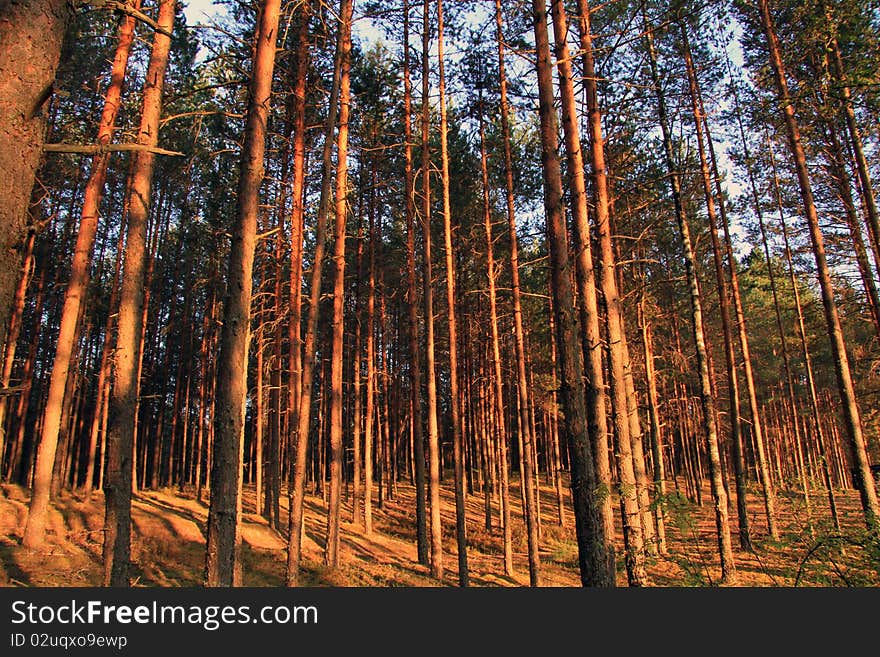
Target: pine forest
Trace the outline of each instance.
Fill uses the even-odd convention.
[[[0,0],[0,586],[518,587],[880,587],[880,3],[872,0],[235,0]]]

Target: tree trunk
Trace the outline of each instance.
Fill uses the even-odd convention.
[[[343,33],[340,29],[337,34],[333,81],[329,98],[328,113],[324,129],[324,142],[322,154],[322,178],[315,237],[316,242],[311,274],[310,311],[305,333],[300,396],[298,409],[293,477],[290,493],[290,528],[286,579],[288,586],[297,586],[300,568],[304,494],[311,415],[311,402],[317,346],[317,326],[320,309],[321,287],[327,223],[330,208],[333,137],[337,121],[340,89],[340,76]]]
[[[507,221],[510,256],[511,290],[514,321],[514,335],[516,351],[517,379],[525,378],[525,354],[518,251],[518,240],[516,230],[516,223],[510,126],[505,60],[501,0],[495,0],[496,37],[498,48],[500,107],[504,160]],[[496,353],[493,346],[493,363],[498,363],[495,370],[496,386],[497,414],[500,430],[498,437],[501,476],[500,481],[501,488],[503,545],[505,569],[505,574],[512,575],[513,571],[512,550],[512,529],[510,524],[507,438],[507,434],[503,421],[503,398],[500,392],[502,388],[500,350]]]
[[[671,135],[668,124],[665,100],[656,69],[655,57],[651,57],[652,80],[657,101],[659,121],[662,129],[666,167],[669,174],[675,212],[684,253],[691,308],[691,327],[693,332],[699,371],[700,389],[700,400],[703,416],[703,427],[709,459],[709,467],[723,583],[735,583],[736,575],[728,522],[727,497],[722,478],[718,436],[714,420],[715,414],[715,404],[709,372],[708,355],[704,335],[702,305],[697,276],[695,256],[689,229],[682,205],[679,176],[673,155]],[[698,500],[700,486],[701,476],[697,483]]]
[[[239,537],[240,491],[245,408],[247,393],[247,369],[254,256],[266,137],[280,8],[280,0],[265,0],[260,10],[252,68],[238,182],[236,220],[234,224],[227,277],[227,289],[220,340],[218,371],[222,379],[217,389],[214,423],[215,436],[211,474],[211,497],[208,517],[205,578],[206,586],[234,586]]]
[[[584,83],[586,88],[596,229],[598,234],[600,271],[599,280],[604,300],[608,335],[609,370],[612,416],[618,458],[619,492],[622,511],[628,581],[631,586],[647,585],[644,557],[644,541],[627,406],[626,381],[626,364],[628,360],[622,339],[625,329],[616,277],[609,208],[609,198],[600,109],[598,104],[597,83],[594,63],[588,1],[579,0],[581,27],[581,49],[585,66]],[[554,26],[557,37],[557,59],[561,61],[569,57],[565,43],[566,21],[561,0],[553,0]],[[567,142],[567,148],[581,150],[575,123],[573,119],[563,124],[570,124],[575,131],[572,143]],[[570,102],[570,113],[574,115],[574,96],[570,86],[563,99],[563,108]],[[581,222],[580,217],[576,215],[574,220]]]
[[[353,0],[342,0],[340,7],[339,33],[340,59],[340,103],[337,139],[336,213],[334,231],[334,276],[329,418],[330,424],[330,479],[327,536],[324,558],[325,564],[331,567],[338,566],[340,506],[342,480],[343,440],[342,412],[343,372],[345,237],[346,220],[348,215],[348,164],[347,166],[350,102],[351,30]]]
[[[815,446],[818,450],[831,516],[836,531],[841,529],[827,452],[827,442],[821,419],[821,413],[812,365],[812,360],[808,345],[802,306],[800,299],[799,285],[795,275],[788,235],[777,174],[773,149],[768,137],[768,150],[773,178],[774,192],[784,243],[784,250],[798,321],[798,331],[803,357],[808,390],[810,395],[811,414],[815,432]]]
[[[753,551],[747,503],[747,494],[742,432],[740,395],[735,351],[731,326],[730,295],[723,269],[721,249],[717,231],[718,223],[704,138],[698,85],[688,37],[686,24],[683,20],[680,25],[689,92],[698,148],[702,188],[706,205],[709,235],[711,240],[715,279],[718,292],[728,389],[730,421],[739,534],[741,548],[747,551]]]
[[[443,0],[437,0],[438,51],[440,129],[442,200],[443,200],[447,303],[447,315],[449,344],[451,415],[454,462],[454,491],[456,514],[456,534],[458,558],[458,580],[461,587],[469,586],[464,489],[463,443],[461,421],[461,407],[459,390],[455,276],[450,191],[447,112],[446,105],[444,49]]]
[[[288,328],[289,348],[288,417],[288,450],[289,454],[288,501],[289,508],[288,533],[291,541],[298,530],[294,526],[294,499],[296,464],[295,459],[299,458],[301,401],[303,373],[303,348],[301,332],[301,306],[302,294],[305,170],[305,128],[306,90],[310,56],[309,33],[309,22],[311,14],[311,2],[302,2],[298,14],[297,53],[293,94],[293,157],[291,183],[292,208],[291,213],[291,243],[290,290],[290,318]],[[287,583],[291,584],[291,564],[288,560]],[[301,463],[301,470],[304,474],[305,463]],[[298,562],[293,569],[298,569]]]
[[[431,208],[430,175],[431,166],[429,136],[430,128],[429,82],[430,68],[429,57],[430,23],[429,0],[424,0],[423,9],[421,146],[422,150],[422,221],[424,264],[424,313],[426,336],[426,369],[429,476],[430,528],[431,547],[430,562],[432,575],[439,580],[443,578],[443,557],[440,494],[441,460],[439,438],[435,360],[434,320],[432,283],[433,277],[433,268],[431,252]]]
[[[405,164],[405,195],[407,266],[407,332],[410,367],[410,403],[412,411],[412,433],[416,506],[416,538],[419,564],[428,565],[429,546],[427,537],[425,463],[423,428],[424,419],[421,398],[421,372],[419,340],[418,300],[415,259],[415,228],[414,224],[415,208],[415,196],[413,176],[412,131],[412,89],[410,76],[409,37],[409,0],[403,0],[404,23],[403,27],[404,57],[404,104]]]
[[[143,316],[145,270],[148,255],[146,243],[155,155],[147,151],[135,152],[131,175],[131,202],[128,220],[125,257],[122,274],[116,346],[113,361],[113,384],[109,401],[107,439],[107,470],[104,480],[105,505],[104,540],[104,586],[129,586],[129,576],[131,528],[131,502],[133,467],[133,438],[137,419],[136,415],[138,382],[137,377]],[[141,122],[138,138],[138,144],[154,147],[158,141],[164,80],[172,40],[160,31],[156,31],[142,99]],[[176,9],[176,0],[161,0],[159,7],[158,24],[168,32],[172,30]]]
[[[36,237],[36,231],[30,231],[25,244],[24,255],[17,285],[13,296],[12,311],[9,321],[6,344],[3,350],[2,372],[0,372],[0,386],[4,389],[8,388],[11,379],[26,299],[27,288],[31,279],[34,266],[34,245]],[[6,449],[5,432],[4,428],[8,404],[12,395],[2,394],[0,398],[0,476],[2,476],[4,456]]]
[[[0,346],[4,345],[21,261],[18,250],[26,238],[28,209],[37,168],[41,160],[46,119],[43,110],[51,96],[63,38],[74,13],[74,6],[67,0],[31,0],[27,2],[4,2],[0,9],[0,82],[0,169],[3,173],[0,183],[0,304]],[[28,534],[27,546],[36,547],[42,544],[46,502],[40,501],[38,510],[43,517]],[[49,477],[41,472],[41,481]]]
[[[582,584],[586,586],[615,586],[612,552],[605,534],[595,468],[589,438],[583,378],[583,363],[579,340],[581,329],[575,308],[571,279],[571,264],[566,236],[561,174],[557,150],[557,130],[553,99],[552,77],[546,8],[544,0],[532,0],[532,13],[536,47],[545,207],[547,236],[549,245],[560,376],[560,388],[564,412],[564,431],[570,455],[572,474],[572,487],[579,551],[579,565]]]

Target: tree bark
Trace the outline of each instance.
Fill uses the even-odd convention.
[[[572,486],[579,551],[579,565],[582,584],[586,586],[615,586],[612,554],[604,528],[600,503],[602,493],[597,490],[598,482],[589,438],[583,378],[583,363],[579,340],[581,329],[575,308],[571,279],[571,264],[566,236],[561,173],[557,150],[557,129],[554,107],[546,6],[543,0],[532,0],[532,13],[536,47],[538,80],[546,227],[549,246],[560,376],[560,389],[564,411],[564,432],[569,450],[572,473]]]
[[[107,439],[107,471],[104,477],[105,511],[104,534],[104,586],[129,586],[131,523],[131,503],[133,468],[133,438],[137,419],[136,415],[138,382],[137,377],[143,316],[145,271],[148,257],[146,240],[155,155],[147,151],[136,153],[131,173],[131,201],[128,220],[126,246],[121,285],[116,346],[113,361],[113,383],[109,400]],[[169,58],[171,39],[157,30],[154,34],[153,48],[145,80],[138,143],[149,146],[157,145],[160,123],[164,78]],[[162,0],[159,5],[158,23],[170,33],[175,18],[176,0]]]
[[[37,470],[41,475],[36,477],[28,523],[24,543],[35,548],[43,543],[46,510],[51,491],[43,489],[44,471],[53,466],[62,422],[62,410],[75,343],[77,328],[89,282],[89,272],[110,155],[105,153],[92,158],[90,177],[85,188],[79,227],[71,267],[70,281],[65,292],[59,331],[53,360],[37,458]],[[126,69],[134,34],[134,17],[124,17],[119,24],[117,46],[110,74],[110,83],[105,94],[104,107],[99,121],[96,143],[103,146],[108,144],[112,138],[121,99]]]
[[[342,479],[343,441],[342,411],[343,375],[345,240],[348,194],[347,168],[350,103],[351,29],[353,0],[342,0],[339,13],[340,75],[340,101],[337,147],[336,199],[333,254],[334,276],[329,418],[330,424],[330,481],[327,532],[324,559],[326,565],[334,568],[338,565],[340,506]]]
[[[28,208],[37,168],[41,160],[46,120],[43,110],[52,95],[55,75],[59,61],[63,37],[74,13],[73,6],[68,0],[29,0],[25,2],[4,2],[0,7],[0,79],[0,171],[4,172],[0,180],[0,302],[0,345],[4,345],[12,307],[13,297],[22,257],[18,250],[26,237]],[[28,536],[28,543],[34,547],[42,543],[42,531],[36,527]]]
[[[708,353],[705,343],[701,299],[696,268],[696,261],[689,228],[682,204],[679,174],[674,160],[670,130],[668,125],[666,105],[656,68],[656,60],[652,55],[650,59],[653,85],[657,101],[658,116],[663,136],[665,163],[669,175],[676,218],[684,252],[691,310],[691,326],[695,342],[700,384],[700,402],[703,415],[702,425],[709,459],[709,474],[713,498],[716,529],[723,583],[735,583],[736,577],[728,520],[727,497],[722,478],[718,435],[715,423],[715,404],[709,372]],[[698,500],[700,495],[701,475],[696,484]],[[646,19],[646,32],[650,32]],[[654,52],[651,45],[648,52]]]
[[[424,264],[423,300],[426,337],[426,367],[427,413],[429,476],[428,481],[430,509],[430,533],[431,541],[430,562],[432,575],[439,580],[443,578],[443,555],[440,498],[441,459],[439,439],[435,353],[433,297],[433,268],[431,250],[431,207],[430,176],[431,164],[429,139],[430,127],[430,106],[429,102],[430,80],[429,46],[430,40],[430,23],[429,0],[423,1],[422,80],[422,117],[421,122],[422,174],[422,221]]]
[[[281,0],[265,0],[260,10],[249,90],[237,194],[236,220],[234,224],[227,277],[227,295],[225,299],[217,370],[220,377],[215,404],[214,425],[215,436],[211,474],[211,497],[208,516],[205,579],[206,586],[234,586],[239,538],[240,493],[245,406],[247,393],[247,370],[254,257],[261,184],[263,180],[265,147]]]
[[[443,200],[447,303],[447,317],[449,340],[450,386],[454,476],[454,491],[456,515],[456,531],[459,585],[466,588],[469,584],[464,489],[464,453],[461,422],[461,406],[459,389],[455,275],[450,192],[450,186],[444,48],[443,0],[437,0],[438,59],[442,200]],[[530,547],[530,560],[532,551]]]
[[[404,87],[405,182],[405,195],[407,266],[407,332],[410,367],[410,401],[412,416],[412,433],[416,506],[416,538],[419,564],[428,565],[429,557],[426,511],[426,482],[423,428],[424,420],[421,398],[421,372],[419,338],[418,300],[415,259],[415,196],[413,175],[412,88],[410,76],[409,37],[409,0],[403,0]]]
[[[628,581],[631,586],[642,586],[648,583],[645,568],[644,541],[627,404],[626,381],[626,364],[629,360],[622,339],[625,329],[615,271],[615,259],[612,241],[607,174],[594,60],[588,1],[578,0],[581,23],[581,47],[584,64],[584,84],[586,89],[596,230],[598,234],[600,272],[599,281],[604,300],[608,337],[609,372],[612,414],[619,480],[619,493],[622,511]],[[561,0],[553,0],[554,16],[554,31],[557,36],[557,59],[561,61],[569,58],[565,42],[566,22]],[[581,149],[574,119],[566,121],[574,132],[573,138],[566,143],[569,151]],[[564,91],[563,111],[567,103],[571,105],[570,114],[574,114],[574,95],[571,87]],[[575,221],[581,223],[580,213],[575,214]]]
[[[300,396],[297,421],[296,442],[290,498],[290,528],[286,579],[288,586],[298,586],[300,566],[306,467],[311,419],[311,402],[317,346],[317,326],[320,309],[322,274],[328,217],[330,209],[333,136],[336,127],[339,105],[342,41],[342,31],[338,31],[332,83],[324,132],[324,142],[322,154],[322,179],[317,219],[315,252],[312,263],[310,298],[310,311],[305,333]]]

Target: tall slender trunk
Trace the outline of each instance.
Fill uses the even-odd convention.
[[[626,377],[626,364],[629,360],[622,339],[625,330],[623,314],[616,279],[614,250],[612,240],[607,176],[597,84],[593,53],[589,6],[587,0],[579,0],[581,27],[581,47],[584,64],[584,84],[586,89],[595,217],[599,248],[599,283],[603,294],[608,335],[609,372],[612,414],[619,480],[619,492],[623,521],[628,581],[631,586],[647,585],[644,557],[644,543],[627,404]],[[553,0],[554,31],[557,36],[557,60],[568,59],[568,52],[565,44],[566,22],[562,0]],[[574,116],[574,97],[572,87],[563,90],[563,113],[566,105],[570,104],[569,112]],[[573,118],[562,125],[572,124],[575,139],[566,144],[569,150],[581,148]],[[574,218],[579,224],[581,220],[578,212]],[[560,75],[560,83],[565,76]]]
[[[733,86],[734,107],[746,168],[752,200],[757,217],[766,261],[773,300],[777,331],[779,335],[787,386],[788,400],[794,418],[797,414],[797,405],[792,374],[779,303],[778,292],[761,204],[752,167],[752,158],[746,137],[738,91],[732,77],[730,59],[726,56],[725,64]],[[804,469],[800,468],[800,480],[809,530],[813,531],[809,488]],[[801,439],[799,422],[794,421],[794,435],[795,447],[799,460],[801,452]],[[726,239],[728,245],[730,240]]]
[[[667,553],[664,511],[666,503],[666,478],[663,439],[659,414],[659,397],[657,388],[651,325],[646,315],[646,302],[643,279],[641,293],[638,306],[639,325],[645,364],[645,375],[647,388],[648,406],[652,462],[653,460],[654,506],[658,553],[662,555]]]
[[[738,265],[733,252],[728,219],[714,145],[708,123],[708,118],[704,109],[700,89],[697,84],[697,97],[699,101],[699,110],[704,126],[711,168],[719,203],[719,211],[723,237],[723,243],[728,264],[730,280],[730,290],[734,308],[738,340],[742,357],[744,377],[748,402],[751,433],[757,449],[757,459],[769,536],[774,540],[779,540],[779,532],[776,518],[775,497],[766,450],[763,425],[758,404],[755,380],[737,269]]]
[[[429,102],[430,80],[430,59],[429,55],[430,29],[429,0],[423,1],[422,70],[422,116],[421,120],[422,176],[422,221],[424,264],[423,300],[426,337],[426,369],[429,478],[430,526],[431,548],[430,561],[432,575],[439,580],[443,578],[443,554],[440,506],[440,489],[441,463],[438,421],[433,299],[433,267],[431,250],[431,208],[430,175],[431,164],[429,139],[430,127],[430,106]]]
[[[305,167],[305,122],[306,90],[310,56],[309,27],[311,12],[311,2],[302,2],[298,13],[297,54],[293,87],[293,156],[291,180],[291,258],[289,279],[290,293],[290,317],[288,326],[289,352],[288,356],[290,372],[288,386],[288,450],[289,454],[288,501],[289,508],[288,533],[291,541],[297,531],[294,524],[294,482],[297,465],[294,459],[299,457],[299,434],[303,369],[303,349],[301,331],[301,313],[303,261]],[[287,584],[291,584],[291,562],[287,561]],[[305,463],[300,467],[304,473]]]
[[[869,168],[865,154],[862,141],[855,114],[851,90],[846,78],[846,74],[838,40],[836,36],[831,39],[829,47],[833,69],[834,78],[840,86],[838,91],[842,96],[842,107],[853,152],[862,196],[866,212],[869,234],[876,265],[880,266],[880,216],[878,210]],[[830,13],[831,7],[826,5],[826,14],[829,19],[829,23],[833,24]]]
[[[768,0],[759,0],[758,4],[769,51],[790,148],[796,171],[816,265],[828,334],[832,350],[838,387],[846,429],[846,443],[849,454],[855,486],[859,493],[866,524],[873,529],[880,521],[880,505],[871,471],[852,377],[825,252],[824,239],[821,232],[799,128],[794,112],[778,41],[772,21]]]
[[[324,559],[326,565],[333,567],[338,566],[339,531],[343,457],[343,434],[342,415],[343,373],[345,241],[348,195],[348,147],[350,100],[351,33],[353,0],[341,0],[339,25],[340,63],[340,103],[337,139],[337,164],[333,262],[334,274],[329,417],[330,425],[330,478],[327,532]]]
[[[104,540],[104,585],[127,586],[129,581],[131,526],[131,502],[133,467],[133,438],[135,429],[138,385],[137,379],[144,300],[144,285],[147,256],[147,231],[155,156],[146,150],[134,154],[131,176],[131,202],[128,219],[126,246],[121,285],[117,337],[113,363],[113,384],[109,401],[107,439],[107,470],[104,480],[105,505]],[[138,144],[156,147],[159,132],[164,78],[169,58],[171,38],[156,30],[150,62],[145,79]],[[176,8],[176,0],[162,0],[159,5],[158,24],[168,33],[172,29]]]
[[[826,436],[822,424],[822,417],[807,338],[798,282],[795,275],[788,235],[788,231],[783,210],[773,148],[768,135],[768,144],[775,197],[781,225],[784,244],[784,250],[798,321],[798,329],[811,405],[811,412],[815,433],[815,446],[818,450],[831,516],[836,530],[840,530],[840,523],[831,475],[830,464],[828,457]]]
[[[327,225],[331,200],[332,152],[338,113],[343,30],[339,30],[337,36],[333,80],[329,97],[328,112],[324,129],[324,143],[322,153],[322,178],[315,235],[315,250],[310,278],[310,311],[305,333],[296,434],[296,443],[290,499],[290,528],[286,579],[288,586],[298,586],[301,557],[301,546],[303,523],[303,506],[305,491],[305,480],[311,418],[311,402],[317,345],[317,328],[320,306],[322,275]]]
[[[480,89],[480,105],[479,116],[481,167],[481,171],[483,187],[483,202],[484,224],[486,239],[487,276],[489,287],[489,302],[492,356],[493,373],[492,380],[494,394],[492,398],[496,413],[503,417],[503,384],[497,310],[496,279],[489,193],[489,185],[485,136],[485,122],[482,101],[482,89]],[[511,575],[513,570],[512,553],[505,548],[505,574]],[[487,505],[487,526],[491,527],[491,507]],[[499,436],[499,440],[505,440],[506,433],[502,421],[502,426]]]
[[[42,545],[51,484],[45,485],[54,464],[62,418],[62,410],[82,304],[88,288],[90,266],[109,161],[109,153],[102,153],[92,159],[90,176],[85,188],[78,232],[71,267],[70,279],[65,292],[54,356],[37,457],[37,474],[23,544],[30,547]],[[97,145],[107,145],[111,141],[121,101],[124,79],[134,34],[134,17],[122,17],[118,30],[117,44],[96,138]],[[12,171],[5,168],[9,177],[14,175]],[[137,0],[135,8],[141,3]]]
[[[579,550],[579,565],[582,584],[586,586],[615,586],[613,555],[603,521],[595,467],[590,444],[583,377],[584,370],[579,338],[581,327],[575,308],[571,279],[572,264],[566,237],[561,173],[557,150],[557,128],[553,100],[552,77],[546,6],[544,0],[533,0],[532,9],[537,59],[536,65],[538,81],[546,226],[551,266],[551,280],[559,357],[560,388],[564,412],[564,431],[570,455],[572,488]]]
[[[517,375],[518,379],[525,376],[525,356],[523,318],[518,253],[518,240],[516,230],[516,223],[509,111],[502,16],[501,9],[501,0],[495,0],[496,37],[498,50],[500,100],[500,114],[503,145],[508,236],[510,253],[511,297],[513,309]],[[513,573],[512,549],[512,529],[510,524],[507,437],[503,422],[499,419],[501,431],[498,436],[500,457],[503,546],[505,569],[507,576]],[[499,390],[502,382],[500,372],[500,349],[494,356],[497,366],[495,374]],[[503,404],[503,399],[496,391],[497,404]],[[497,417],[502,418],[501,405],[497,410]]]
[[[237,193],[237,211],[233,231],[227,277],[227,294],[224,305],[217,370],[220,377],[215,404],[213,462],[211,470],[211,496],[208,516],[205,576],[206,586],[231,586],[235,585],[241,506],[241,487],[244,420],[247,391],[247,368],[254,258],[261,185],[263,179],[266,138],[281,0],[264,0],[260,10],[250,82]]]
[[[368,288],[365,331],[366,335],[365,416],[364,441],[364,459],[365,481],[364,504],[365,533],[368,537],[372,531],[372,501],[374,470],[373,470],[375,406],[376,391],[375,354],[375,247],[376,243],[375,220],[375,203],[371,202],[369,222]]]
[[[689,228],[682,204],[680,180],[673,154],[671,133],[668,123],[665,99],[657,71],[657,66],[652,44],[649,39],[650,68],[658,110],[658,117],[663,136],[665,162],[671,185],[675,213],[684,253],[691,311],[691,326],[694,338],[699,371],[700,389],[700,401],[703,418],[702,427],[709,459],[710,482],[713,498],[716,529],[723,582],[732,584],[736,579],[736,570],[733,556],[728,518],[727,497],[722,477],[718,434],[715,423],[715,403],[709,371],[708,352],[705,342],[701,299],[697,275],[695,256]],[[652,34],[645,16],[646,34]],[[700,495],[701,476],[697,483],[698,500]]]
[[[415,190],[413,181],[412,84],[410,77],[409,42],[409,0],[403,0],[403,42],[404,46],[403,73],[404,177],[404,184],[406,220],[406,296],[407,318],[406,330],[409,349],[410,405],[412,412],[412,452],[416,493],[416,547],[420,564],[428,565],[428,532],[425,507],[425,444],[422,432],[424,417],[422,409],[422,376],[419,352],[419,329],[418,296],[416,285],[415,202]]]
[[[452,436],[453,440],[454,491],[456,514],[456,532],[458,564],[458,579],[460,587],[467,587],[469,583],[464,492],[464,454],[461,421],[461,402],[459,391],[457,329],[455,283],[455,256],[453,248],[448,143],[448,132],[444,52],[443,0],[437,0],[438,59],[442,198],[443,202],[447,303],[447,319],[449,339],[450,384]]]
[[[880,338],[880,298],[868,257],[852,194],[851,180],[846,168],[843,148],[833,121],[828,121],[821,128],[826,140],[827,146],[826,150],[831,171],[831,176],[843,209],[848,229],[853,243],[854,253],[862,282],[868,309],[876,333]]]
[[[34,265],[34,246],[36,238],[36,230],[31,230],[28,235],[24,249],[24,255],[20,271],[18,283],[13,296],[12,310],[6,335],[7,339],[3,352],[2,371],[0,371],[0,387],[8,389],[11,379],[26,299],[27,289],[32,276]],[[0,397],[0,473],[3,472],[3,462],[6,449],[5,432],[4,428],[7,409],[11,396],[3,393]]]
[[[410,73],[409,24],[409,0],[403,0],[404,85],[405,185],[406,238],[407,258],[407,330],[410,379],[410,403],[412,415],[412,435],[416,505],[416,536],[418,560],[420,564],[427,565],[429,560],[429,547],[427,534],[425,464],[423,429],[424,419],[421,398],[421,372],[419,340],[418,298],[415,259],[415,195],[413,173],[412,92]]]
[[[686,23],[682,21],[680,25],[692,113],[696,135],[699,157],[702,188],[706,206],[709,233],[712,249],[715,278],[719,301],[728,389],[730,423],[740,544],[741,548],[747,551],[753,551],[747,504],[747,493],[742,432],[741,405],[736,356],[732,332],[730,306],[730,293],[724,273],[720,244],[717,231],[718,221],[705,142],[703,120],[699,95],[699,89],[690,47]]]

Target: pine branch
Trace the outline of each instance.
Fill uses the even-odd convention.
[[[154,30],[171,38],[173,35],[170,31],[160,26],[151,18],[142,12],[123,2],[116,0],[92,0],[85,3],[97,8],[105,8],[120,12],[129,15],[151,27]]]
[[[142,151],[160,155],[177,156],[184,156],[184,153],[177,152],[155,147],[133,143],[114,144],[102,145],[98,144],[86,145],[56,143],[54,144],[44,144],[43,149],[45,152],[68,153],[94,155],[111,152],[123,152]]]

